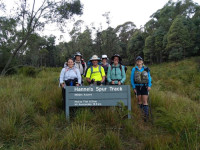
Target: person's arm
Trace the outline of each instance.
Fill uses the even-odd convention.
[[[134,76],[135,68],[133,68],[131,74],[131,84],[133,89],[137,88],[135,86],[134,80]]]
[[[151,84],[152,80],[150,74],[150,69],[148,72],[148,90],[150,90],[152,85],[152,82]]]
[[[91,83],[90,77],[91,73],[91,68],[88,68],[86,76],[86,79],[88,83]]]
[[[85,61],[85,67],[83,76],[84,75],[85,76],[87,68],[87,65]]]
[[[61,71],[60,76],[60,84],[63,88],[65,84],[64,81],[64,77],[65,69],[64,67]]]
[[[101,66],[102,79],[101,82],[102,84],[105,80],[105,71],[103,67]]]
[[[120,82],[123,84],[125,82],[126,78],[125,68],[126,67],[122,66],[122,78]]]
[[[76,69],[77,72],[78,84],[81,85],[81,75],[79,69]]]
[[[111,76],[110,78],[111,74],[111,66],[108,67],[107,76],[107,80],[110,84],[111,80]]]

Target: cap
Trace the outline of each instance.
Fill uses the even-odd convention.
[[[139,60],[143,60],[141,56],[137,56],[136,61]]]

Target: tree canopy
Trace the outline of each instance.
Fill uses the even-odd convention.
[[[13,15],[0,17],[0,69],[3,75],[6,71],[6,70],[14,65],[32,65],[37,67],[44,66],[56,67],[57,66],[62,66],[66,58],[72,57],[78,51],[82,53],[85,60],[88,60],[93,54],[97,54],[99,57],[103,54],[107,54],[110,58],[113,54],[117,53],[121,55],[124,63],[127,65],[133,65],[135,62],[135,58],[139,55],[145,58],[144,59],[145,63],[161,63],[167,61],[174,61],[186,58],[192,56],[200,55],[200,6],[191,0],[179,0],[176,2],[170,0],[160,9],[151,15],[151,18],[144,26],[137,29],[133,21],[128,21],[114,28],[110,26],[110,22],[112,21],[109,16],[110,12],[107,12],[103,15],[108,26],[106,29],[102,30],[101,24],[98,29],[92,26],[83,27],[84,20],[79,20],[75,22],[73,28],[70,32],[71,41],[55,44],[56,38],[54,35],[48,36],[41,36],[37,31],[43,31],[45,24],[56,23],[60,30],[64,29],[62,28],[73,15],[81,15],[83,7],[79,0],[71,1],[62,0],[58,1],[43,0],[39,8],[35,8],[35,0],[33,1],[32,5],[29,5],[28,0],[21,0]],[[2,0],[0,6],[2,13],[7,9]]]

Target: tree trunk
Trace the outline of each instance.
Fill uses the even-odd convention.
[[[29,36],[31,33],[28,32],[24,39],[23,40],[18,46],[13,53],[14,54],[11,54],[6,64],[1,73],[1,76],[5,76],[7,68],[8,68],[11,62],[16,55],[17,53],[21,48],[27,40]]]

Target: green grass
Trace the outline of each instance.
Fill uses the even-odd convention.
[[[61,94],[61,90],[58,86],[58,79],[61,68],[45,68],[41,70],[33,77],[23,73],[16,75],[8,76],[0,79],[0,150],[49,149],[47,150],[84,149],[101,149],[118,150],[139,149],[200,149],[200,104],[199,106],[200,98],[200,57],[197,57],[178,62],[173,62],[150,66],[153,82],[153,86],[150,95],[153,118],[153,124],[150,122],[144,123],[140,111],[137,107],[136,98],[131,90],[132,102],[132,119],[128,120],[126,116],[127,111],[123,107],[97,108],[94,111],[89,108],[80,108],[75,111],[70,123],[66,120],[64,112],[62,111]],[[131,67],[128,68],[126,84],[130,84],[130,79]]]

